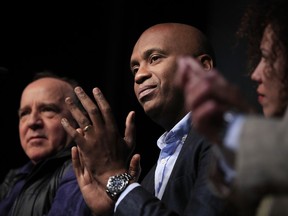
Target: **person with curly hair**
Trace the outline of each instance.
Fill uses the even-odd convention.
[[[287,195],[288,181],[288,164],[286,160],[288,148],[288,135],[287,131],[288,113],[288,25],[288,0],[256,0],[251,3],[244,14],[237,35],[241,38],[246,38],[248,42],[249,69],[251,78],[257,85],[258,100],[262,108],[264,116],[256,113],[243,96],[238,87],[230,83],[216,70],[206,73],[195,59],[188,57],[181,57],[178,62],[178,70],[177,85],[182,86],[185,94],[186,107],[193,112],[193,124],[196,129],[215,143],[215,155],[218,159],[211,175],[211,184],[214,190],[237,205],[243,215],[288,215],[288,199]]]

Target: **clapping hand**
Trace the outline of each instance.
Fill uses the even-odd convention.
[[[72,115],[79,125],[79,128],[73,128],[66,118],[62,119],[62,124],[65,129],[72,137],[78,146],[72,148],[72,157],[73,165],[78,182],[84,198],[87,204],[95,215],[109,214],[113,211],[114,201],[107,195],[105,190],[108,179],[110,176],[126,172],[130,172],[134,179],[138,179],[141,171],[140,166],[140,155],[134,155],[128,168],[128,164],[132,152],[135,146],[135,113],[131,110],[126,119],[126,125],[124,138],[120,135],[111,108],[98,87],[93,89],[93,93],[96,103],[93,102],[81,87],[76,87],[74,91],[82,104],[88,115],[85,115],[76,105],[71,98],[67,97],[66,102]]]

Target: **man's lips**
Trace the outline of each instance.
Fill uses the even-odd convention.
[[[28,137],[28,142],[35,141],[39,141],[45,139],[45,136],[33,136],[29,138]]]
[[[155,86],[145,86],[141,88],[140,87],[138,94],[138,99],[140,100],[145,97],[146,97],[152,93],[155,89]]]

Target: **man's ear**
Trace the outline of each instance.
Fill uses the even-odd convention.
[[[197,57],[197,58],[205,70],[209,71],[213,69],[214,65],[213,59],[207,54],[203,54],[198,56]]]

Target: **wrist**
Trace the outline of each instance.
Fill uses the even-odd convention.
[[[237,117],[239,114],[233,111],[227,111],[223,114],[223,118],[222,126],[218,134],[218,142],[222,144],[223,144],[224,141],[228,131],[231,126],[235,121]]]

